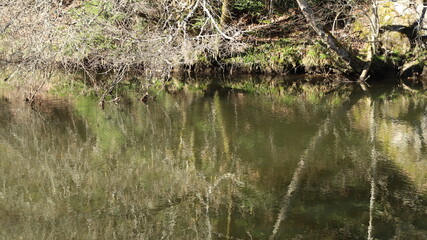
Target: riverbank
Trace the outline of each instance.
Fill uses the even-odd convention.
[[[360,73],[310,27],[304,16],[294,3],[268,12],[262,3],[238,1],[228,10],[232,16],[228,21],[218,23],[215,19],[221,15],[221,5],[205,1],[192,3],[182,3],[181,8],[170,3],[163,5],[159,3],[150,4],[142,2],[92,0],[88,1],[67,1],[56,4],[42,3],[36,9],[33,2],[19,1],[7,4],[1,9],[6,25],[2,27],[0,42],[0,55],[5,64],[13,64],[18,70],[4,76],[5,80],[12,79],[17,72],[27,76],[34,93],[41,84],[34,80],[33,73],[39,70],[46,73],[58,70],[82,75],[80,82],[91,88],[104,99],[120,85],[138,82],[138,87],[145,95],[149,88],[161,87],[172,93],[186,83],[178,81],[198,78],[205,75],[227,76],[231,78],[245,74],[263,74],[275,76],[286,76],[297,74],[335,76],[338,81],[358,80]],[[425,65],[427,53],[422,25],[413,25],[413,13],[411,8],[396,15],[401,6],[396,4],[378,5],[370,10],[369,2],[363,1],[353,4],[336,5],[314,1],[313,6],[319,21],[327,33],[331,33],[339,45],[365,66],[367,73],[363,80],[374,81],[378,79],[401,77],[415,84],[423,83],[427,75]],[[369,13],[378,10],[378,33],[373,42]],[[48,74],[40,78],[43,84],[51,78]],[[250,89],[251,82],[228,85],[250,85],[243,88]],[[403,35],[411,29],[416,31],[412,34]],[[402,26],[402,31],[396,30],[395,26]],[[205,85],[196,83],[196,88]],[[17,19],[21,14],[27,17]],[[375,43],[373,53],[371,43]]]

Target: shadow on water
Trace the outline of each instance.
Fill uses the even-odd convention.
[[[422,97],[405,94],[393,88],[381,88],[369,98],[357,86],[326,94],[319,94],[308,85],[300,85],[304,90],[277,99],[237,92],[219,92],[159,95],[155,104],[107,105],[104,111],[99,108],[95,99],[81,97],[71,101],[47,99],[33,108],[14,98],[13,94],[3,91],[0,101],[0,232],[1,238],[84,239],[111,238],[134,239],[367,239],[369,234],[376,239],[420,239],[426,235],[427,143],[427,101]],[[373,165],[372,148],[377,158]]]

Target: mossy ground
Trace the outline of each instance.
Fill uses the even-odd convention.
[[[341,73],[345,72],[347,67],[343,65],[336,54],[319,41],[286,39],[262,44],[248,48],[247,50],[234,56],[225,58],[221,61],[224,65],[229,67],[233,71],[248,73],[286,74],[305,73],[317,74],[320,73]]]

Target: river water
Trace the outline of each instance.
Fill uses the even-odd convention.
[[[155,102],[124,101],[118,105],[107,103],[104,110],[99,107],[95,98],[77,97],[62,99],[46,97],[31,106],[11,90],[3,89],[0,94],[0,239],[7,239],[427,239],[427,100],[425,96],[405,93],[394,87],[375,86],[368,95],[357,86],[352,86],[326,94],[320,94],[303,86],[306,90],[278,97],[230,92],[188,93],[158,96]]]

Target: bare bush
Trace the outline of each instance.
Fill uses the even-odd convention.
[[[205,0],[175,0],[171,1],[165,0],[158,1],[144,0],[92,0],[88,1],[72,0],[38,0],[34,1],[20,0],[9,0],[1,5],[0,11],[1,25],[0,53],[3,60],[11,62],[41,67],[46,66],[60,66],[75,69],[82,69],[88,72],[106,72],[116,69],[143,70],[147,77],[164,78],[172,69],[182,65],[190,65],[200,58],[218,51],[227,51],[233,43],[234,29],[220,28],[217,23],[219,10],[217,1],[210,2]],[[228,39],[219,44],[218,38]]]

